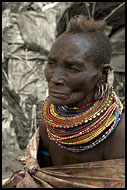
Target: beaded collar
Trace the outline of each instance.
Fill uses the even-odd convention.
[[[120,120],[123,107],[123,106],[116,94],[113,90],[112,90],[109,95],[106,92],[102,100],[97,100],[97,101],[93,99],[92,101],[80,108],[74,107],[75,108],[70,108],[67,106],[57,106],[50,103],[48,97],[44,104],[42,108],[42,118],[46,124],[48,136],[51,140],[55,141],[59,147],[69,151],[75,152],[79,152],[87,150],[92,148],[103,141],[104,140],[112,133],[118,124]]]

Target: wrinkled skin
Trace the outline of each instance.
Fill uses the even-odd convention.
[[[54,44],[49,54],[48,59],[48,63],[45,69],[45,75],[48,82],[49,92],[49,98],[52,103],[58,105],[63,105],[78,106],[80,107],[84,105],[90,101],[94,96],[96,84],[100,79],[101,78],[101,74],[102,68],[97,69],[95,66],[94,61],[94,57],[89,55],[89,48],[92,44],[86,39],[85,41],[84,35],[72,35],[68,33],[61,36]]]
[[[80,107],[88,103],[94,96],[96,88],[96,84],[106,80],[106,75],[105,66],[102,65],[98,70],[94,62],[94,57],[90,53],[90,48],[92,45],[92,41],[87,39],[87,35],[83,34],[71,34],[67,33],[60,36],[53,45],[48,57],[48,63],[45,69],[45,75],[48,82],[49,92],[49,98],[52,103],[58,105],[63,105],[76,106]],[[118,126],[114,132],[103,142],[91,149],[80,153],[74,153],[64,150],[57,146],[55,142],[49,139],[47,133],[45,125],[42,120],[39,128],[41,139],[40,144],[42,149],[49,152],[51,156],[49,157],[42,155],[38,153],[38,158],[40,166],[43,167],[55,165],[71,164],[85,162],[96,161],[108,159],[123,158],[125,155],[125,143],[124,128],[125,130],[124,116],[123,116]]]

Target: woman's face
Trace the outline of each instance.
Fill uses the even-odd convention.
[[[65,33],[59,37],[53,45],[49,54],[48,58],[48,62],[45,68],[45,76],[48,83],[49,93],[49,98],[52,104],[59,105],[79,106],[80,107],[89,102],[94,96],[94,92],[96,84],[98,81],[100,77],[100,69],[97,69],[94,62],[94,58],[91,54],[90,56],[90,51],[89,51],[92,44],[87,38],[88,37],[83,34],[77,34]]]

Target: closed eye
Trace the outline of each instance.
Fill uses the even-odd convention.
[[[52,66],[57,64],[56,63],[55,61],[54,61],[48,61],[48,65]]]
[[[70,70],[80,72],[81,70],[77,67],[73,65],[71,66],[67,66],[67,69]]]

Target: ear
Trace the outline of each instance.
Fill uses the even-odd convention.
[[[104,64],[102,67],[102,73],[100,81],[103,85],[104,84],[107,82],[107,78],[108,72],[109,70],[113,70],[113,69],[110,64]]]

